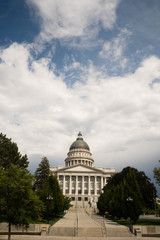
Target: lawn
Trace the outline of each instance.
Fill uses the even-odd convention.
[[[140,219],[133,225],[140,225],[144,226],[151,225],[160,225],[160,219]],[[112,221],[114,221],[120,224],[124,225],[128,227],[130,226],[130,224],[129,220],[121,219],[115,219]]]
[[[64,213],[62,214],[57,217],[53,217],[53,219],[51,220],[43,219],[40,221],[33,221],[29,223],[34,224],[48,224],[53,225],[58,221],[65,216],[66,213]]]

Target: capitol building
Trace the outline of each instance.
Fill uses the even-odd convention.
[[[98,200],[98,197],[102,191],[103,187],[107,184],[108,179],[115,173],[115,169],[113,168],[94,167],[94,161],[91,154],[90,149],[87,143],[83,139],[80,131],[77,138],[70,146],[69,151],[65,160],[65,166],[62,166],[50,168],[52,174],[57,176],[59,183],[64,195],[65,195],[71,198],[71,204],[76,207],[89,207],[87,206],[95,207]]]

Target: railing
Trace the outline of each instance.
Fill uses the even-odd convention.
[[[88,209],[85,209],[86,214],[97,224],[103,229],[103,237],[107,236],[107,231],[104,218],[100,216],[99,216],[95,213],[90,213],[86,210]]]
[[[78,235],[78,220],[77,207],[76,209],[76,215],[75,222],[74,235],[76,238]]]

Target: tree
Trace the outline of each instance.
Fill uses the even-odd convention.
[[[71,200],[72,199],[67,196],[64,196],[64,210],[68,210],[72,205],[70,204]]]
[[[154,196],[153,191],[157,191],[152,183],[150,183],[150,179],[142,172],[139,172],[136,168],[127,167],[122,170],[122,172],[116,174],[110,178],[108,184],[104,188],[104,194],[103,192],[98,200],[97,206],[100,212],[104,214],[105,211],[109,212],[113,217],[117,217],[119,218],[124,217],[126,220],[128,217],[134,221],[137,220],[144,207],[152,209],[154,208]]]
[[[128,173],[130,170],[131,169],[133,170],[136,176],[136,179],[140,188],[140,190],[142,197],[142,201],[144,208],[149,209],[154,209],[155,205],[155,201],[156,189],[153,183],[150,182],[150,178],[147,177],[143,171],[138,171],[137,169],[129,167],[126,167],[120,172],[114,175],[114,177],[109,179],[108,183],[104,188],[104,189],[112,186],[113,185],[117,185],[121,180],[121,179],[125,178]]]
[[[45,185],[44,184],[44,188],[38,191],[38,194],[43,202],[45,207],[44,218],[49,220],[53,219],[53,217],[59,216],[64,210],[64,197],[61,190],[56,176],[50,175]]]
[[[29,163],[27,160],[28,160],[27,156],[26,155],[22,156],[18,150],[18,148],[17,144],[13,142],[4,135],[1,132],[0,134],[0,166],[4,169],[8,168],[11,164],[18,165],[16,166],[27,168]]]
[[[155,167],[153,171],[154,173],[154,178],[155,178],[158,185],[160,186],[160,166],[159,168]],[[159,161],[160,163],[160,160]]]
[[[36,220],[40,218],[43,209],[43,205],[34,191],[33,193],[32,186],[33,178],[31,174],[25,169],[15,165],[11,164],[5,171],[1,166],[0,169],[0,221],[7,221],[9,225],[8,238],[10,240],[11,232],[11,224],[25,226],[27,227],[32,220]]]
[[[48,180],[48,178],[50,174],[50,167],[48,159],[45,157],[43,157],[40,163],[38,168],[37,169],[35,173],[35,179],[34,188],[37,190],[43,189],[45,185]]]

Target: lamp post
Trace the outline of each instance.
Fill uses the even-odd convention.
[[[49,196],[48,195],[47,200],[49,200],[50,203],[53,199],[53,197]],[[51,224],[50,224],[52,227],[52,216],[51,219]]]
[[[129,217],[129,227],[131,233],[132,231],[132,226],[131,221],[131,217]],[[126,200],[128,202],[133,202],[133,198],[129,196]],[[129,205],[129,207],[130,207],[130,206]]]

